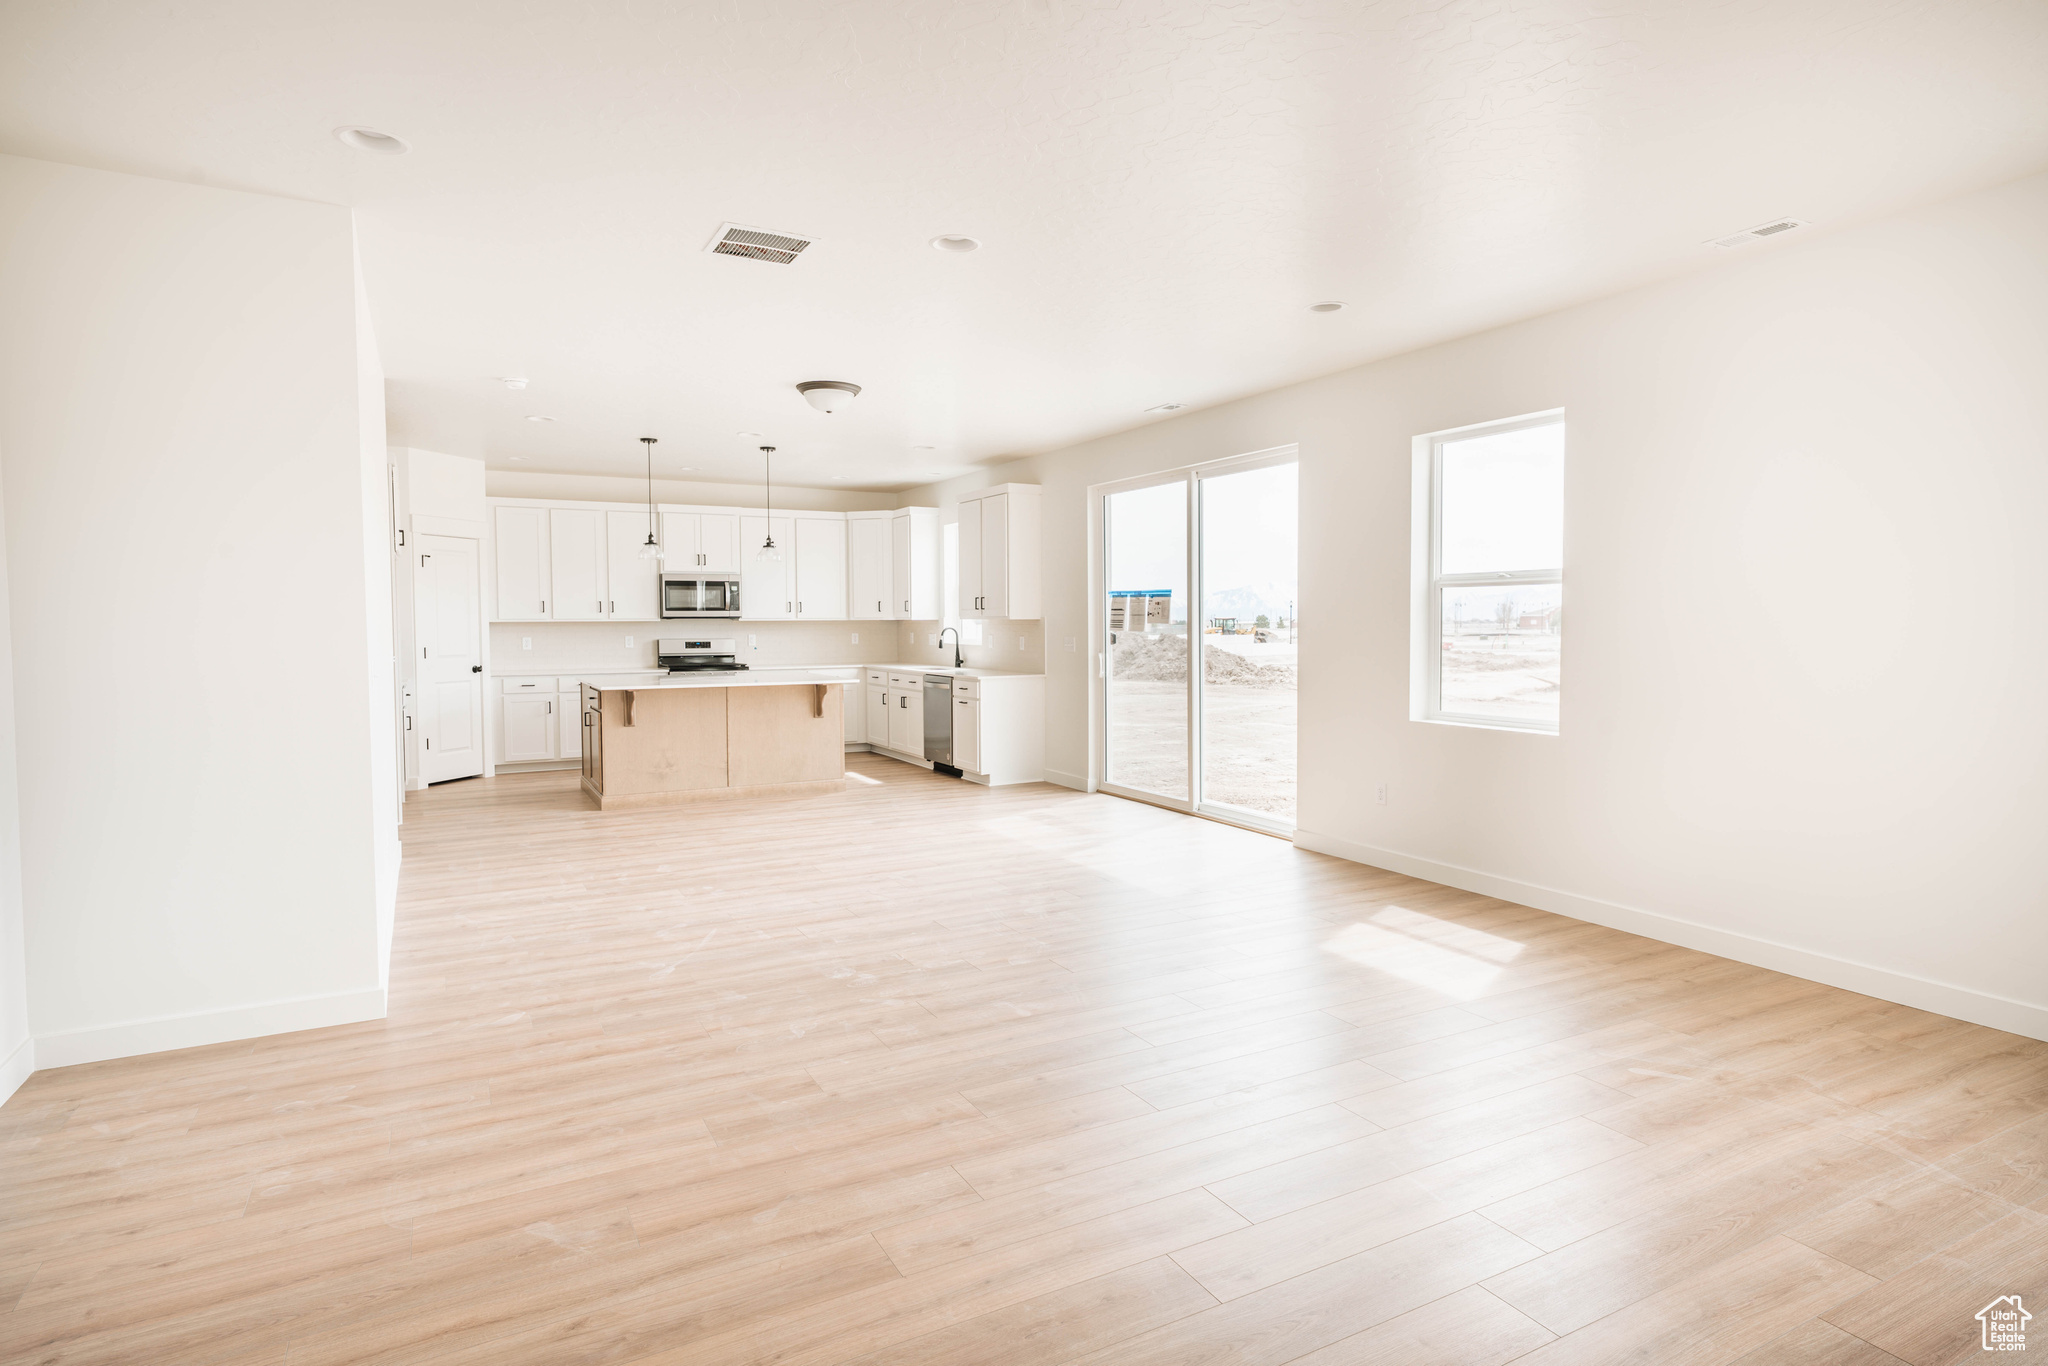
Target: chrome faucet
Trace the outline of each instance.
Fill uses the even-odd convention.
[[[955,636],[955,656],[952,668],[964,668],[964,661],[961,654],[960,641],[960,633],[957,627],[948,627],[941,630],[939,637],[939,644],[943,645],[944,635],[949,631]]]

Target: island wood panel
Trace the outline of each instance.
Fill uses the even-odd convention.
[[[836,682],[828,686],[808,684],[727,689],[727,724],[730,782],[733,787],[746,788],[795,783],[843,781],[845,772],[843,687]]]
[[[629,708],[624,690],[604,690],[599,794],[607,801],[657,794],[727,789],[731,784],[728,757],[728,690],[720,688],[636,689]]]
[[[761,1366],[1460,1366],[1640,1362],[1694,1366],[1935,1366],[1978,1357],[1976,1311],[2000,1293],[2048,1303],[2048,1045],[1293,847],[1278,838],[1042,783],[988,789],[860,753],[845,791],[620,811],[591,809],[569,771],[508,774],[408,793],[388,1019],[34,1073],[0,1112],[0,1360],[83,1366]],[[914,875],[876,862],[877,832],[917,832]]]

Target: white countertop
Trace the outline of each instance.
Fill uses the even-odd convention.
[[[640,687],[671,686],[757,686],[856,681],[868,670],[930,674],[981,679],[1043,677],[1035,673],[891,662],[816,666],[788,665],[755,666],[747,670],[711,675],[677,675],[644,666],[600,667],[508,670],[492,675],[498,678],[549,677],[568,679],[602,679],[647,678],[649,682],[630,685]],[[608,682],[599,686],[617,688],[629,685],[618,682]]]

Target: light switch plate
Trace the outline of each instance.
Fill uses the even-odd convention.
[[[532,646],[532,637],[521,637],[521,646],[522,650],[531,650]]]
[[[634,644],[635,639],[632,635],[625,636],[625,644],[627,648],[632,648]]]
[[[851,643],[855,645],[859,644],[859,632],[851,632]]]

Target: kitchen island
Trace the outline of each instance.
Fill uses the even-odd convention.
[[[822,677],[814,682],[736,673],[660,678],[630,687],[581,684],[582,786],[600,809],[680,803],[727,796],[838,791],[845,787],[842,681]]]

